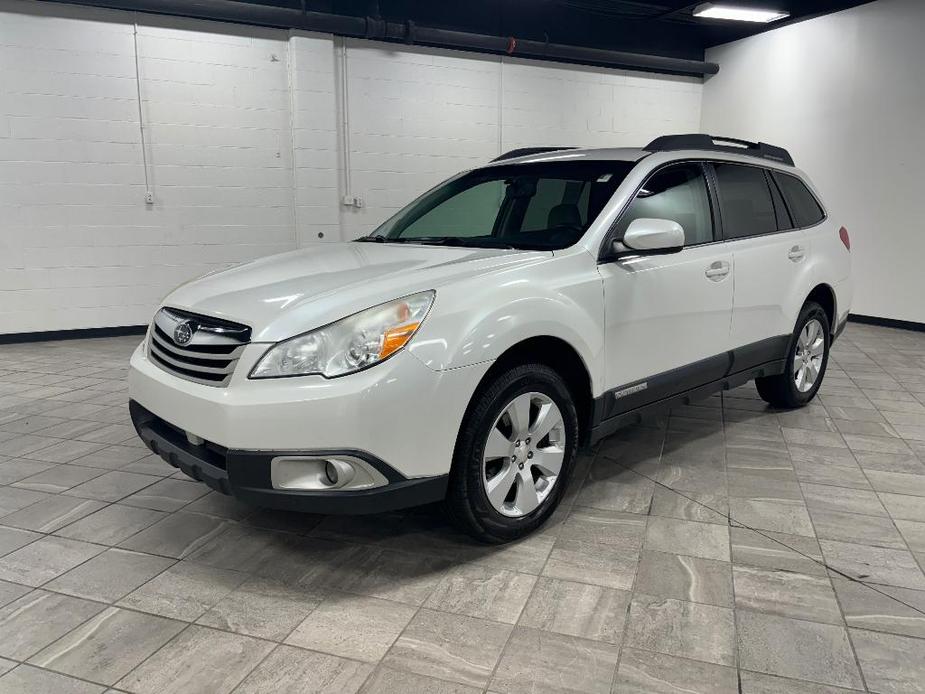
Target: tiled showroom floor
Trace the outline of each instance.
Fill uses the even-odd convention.
[[[367,518],[301,516],[250,509],[188,480],[139,445],[128,421],[124,380],[127,358],[139,337],[0,346],[0,674],[0,692],[101,692],[108,686],[132,692],[524,692],[761,692],[925,692],[925,334],[852,324],[837,345],[820,398],[800,412],[771,412],[750,385],[675,412],[666,422],[626,429],[583,458],[565,505],[543,532],[510,547],[479,547],[445,526],[434,508]]]

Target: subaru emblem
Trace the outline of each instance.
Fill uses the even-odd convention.
[[[186,345],[191,341],[194,331],[194,327],[189,320],[184,320],[177,324],[174,330],[173,335],[174,342],[179,345]]]

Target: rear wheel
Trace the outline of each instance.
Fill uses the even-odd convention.
[[[577,413],[567,385],[555,371],[542,364],[530,364],[512,368],[498,375],[475,395],[463,422],[454,457],[447,499],[448,513],[459,527],[481,541],[492,543],[506,542],[526,535],[543,523],[555,509],[562,495],[575,458],[578,435]]]
[[[827,315],[820,305],[813,302],[807,302],[801,311],[790,344],[784,373],[774,376],[757,378],[755,382],[759,395],[772,406],[783,408],[795,408],[804,406],[815,396],[822,382],[827,365],[831,340],[830,324]]]

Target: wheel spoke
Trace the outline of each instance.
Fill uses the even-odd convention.
[[[560,473],[564,457],[564,450],[556,446],[551,446],[547,448],[536,450],[532,459],[532,464],[540,470],[545,477],[556,476]]]
[[[491,502],[496,508],[500,508],[518,477],[518,469],[516,464],[508,462],[504,468],[496,475],[486,482],[486,492]]]
[[[553,429],[561,425],[562,421],[561,414],[553,402],[543,404],[540,408],[535,421],[531,427],[529,433],[533,440],[538,443],[544,439]]]
[[[529,430],[529,423],[531,398],[530,394],[523,394],[514,399],[508,406],[506,411],[510,419],[514,438],[519,439],[524,438]]]
[[[508,440],[500,430],[495,426],[490,433],[484,449],[484,461],[508,457],[511,455],[512,442]]]
[[[520,475],[518,480],[516,494],[514,503],[518,511],[522,514],[526,514],[536,509],[539,504],[539,498],[532,477]]]
[[[825,353],[825,335],[823,327],[819,320],[814,318],[807,321],[799,334],[796,352],[793,357],[793,377],[797,390],[804,393],[808,392],[815,386],[820,374]]]
[[[818,376],[819,372],[819,365],[816,360],[810,359],[806,365],[808,371],[809,383],[811,386],[815,381]]]
[[[811,329],[810,332],[810,338],[808,341],[808,345],[812,345],[820,336],[821,330],[821,325],[818,321],[814,320],[809,323]]]

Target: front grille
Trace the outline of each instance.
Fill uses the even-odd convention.
[[[178,377],[205,385],[224,387],[229,381],[239,358],[250,339],[252,329],[241,324],[171,308],[162,308],[155,316],[149,335],[148,357],[162,369]]]

